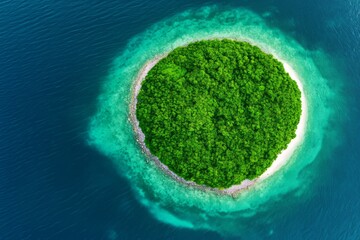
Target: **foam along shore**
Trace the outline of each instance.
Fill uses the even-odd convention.
[[[136,139],[144,153],[155,162],[155,164],[165,172],[176,180],[186,185],[206,191],[213,191],[222,194],[234,195],[252,186],[256,183],[262,181],[272,175],[287,163],[288,161],[302,143],[303,142],[306,128],[307,116],[307,104],[302,83],[293,68],[286,62],[276,57],[283,65],[285,70],[293,80],[295,80],[301,92],[301,104],[302,110],[300,120],[296,130],[296,136],[288,145],[286,149],[281,152],[269,168],[260,176],[252,180],[245,179],[240,184],[231,186],[230,188],[222,189],[213,188],[197,184],[193,182],[185,180],[174,173],[155,156],[151,154],[150,150],[146,146],[144,140],[145,140],[145,136],[139,126],[139,123],[136,117],[136,113],[137,97],[140,91],[141,85],[147,74],[161,59],[167,56],[165,53],[164,55],[158,56],[146,63],[137,76],[132,87],[132,92],[130,104],[130,121],[136,136]]]

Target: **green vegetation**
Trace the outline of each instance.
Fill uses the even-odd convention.
[[[175,173],[187,180],[212,187],[226,188],[239,183],[245,179],[253,179],[262,174],[295,136],[295,131],[299,122],[301,113],[301,93],[296,83],[285,71],[283,65],[271,55],[248,43],[229,40],[207,40],[192,43],[185,47],[178,47],[151,69],[143,82],[138,98],[136,114],[145,137],[145,143],[153,155],[157,157]]]

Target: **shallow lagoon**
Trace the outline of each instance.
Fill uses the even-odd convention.
[[[89,143],[111,158],[121,174],[128,178],[139,201],[159,220],[178,227],[214,230],[224,234],[234,234],[239,231],[239,222],[243,223],[242,227],[247,228],[246,220],[257,218],[262,215],[273,215],[276,210],[275,206],[281,203],[284,196],[292,204],[307,196],[311,190],[316,172],[320,170],[316,164],[312,164],[317,158],[322,146],[332,112],[329,102],[337,101],[336,86],[329,87],[329,79],[320,72],[317,62],[328,63],[326,54],[318,50],[314,51],[307,50],[296,41],[279,30],[267,25],[264,18],[248,10],[238,9],[221,11],[215,7],[207,7],[182,13],[159,22],[132,39],[119,57],[115,60],[103,87],[102,93],[99,98],[98,109],[89,126]],[[128,118],[132,84],[141,68],[149,60],[188,42],[196,40],[222,37],[239,39],[251,42],[290,64],[298,74],[304,87],[304,92],[307,97],[309,118],[304,142],[284,167],[271,177],[235,198],[189,188],[182,185],[162,173],[152,162],[148,162],[137,145]]]

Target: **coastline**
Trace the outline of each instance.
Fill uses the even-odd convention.
[[[212,191],[220,194],[224,194],[234,196],[242,191],[251,187],[256,183],[264,180],[272,175],[285,165],[298,148],[303,143],[306,128],[307,116],[307,103],[304,92],[303,86],[298,76],[294,70],[286,61],[282,60],[273,54],[275,58],[283,64],[285,70],[295,82],[296,82],[301,93],[301,107],[302,109],[300,119],[296,131],[296,137],[290,141],[286,149],[281,152],[273,162],[271,166],[261,175],[253,180],[244,179],[240,184],[232,186],[226,189],[213,188],[197,184],[193,182],[185,180],[174,173],[155,156],[151,154],[150,150],[146,146],[144,140],[145,140],[145,136],[139,126],[139,123],[136,117],[136,113],[137,97],[140,91],[141,85],[147,74],[161,59],[167,56],[167,54],[163,54],[155,57],[147,62],[145,64],[139,72],[132,86],[132,89],[130,105],[130,115],[129,119],[131,123],[136,136],[136,140],[145,154],[149,159],[153,160],[155,164],[171,177],[185,185],[206,191]]]

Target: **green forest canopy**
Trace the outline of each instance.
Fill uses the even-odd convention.
[[[280,152],[287,147],[288,143],[296,136],[295,132],[301,116],[301,93],[296,83],[285,71],[283,65],[270,54],[263,53],[259,48],[248,43],[223,39],[225,40],[205,40],[191,43],[184,47],[178,47],[161,60],[150,70],[142,84],[138,99],[136,115],[145,136],[145,143],[149,150],[175,173],[185,179],[203,185],[219,188],[226,188],[240,183],[245,179],[253,179],[262,174],[272,163]]]

